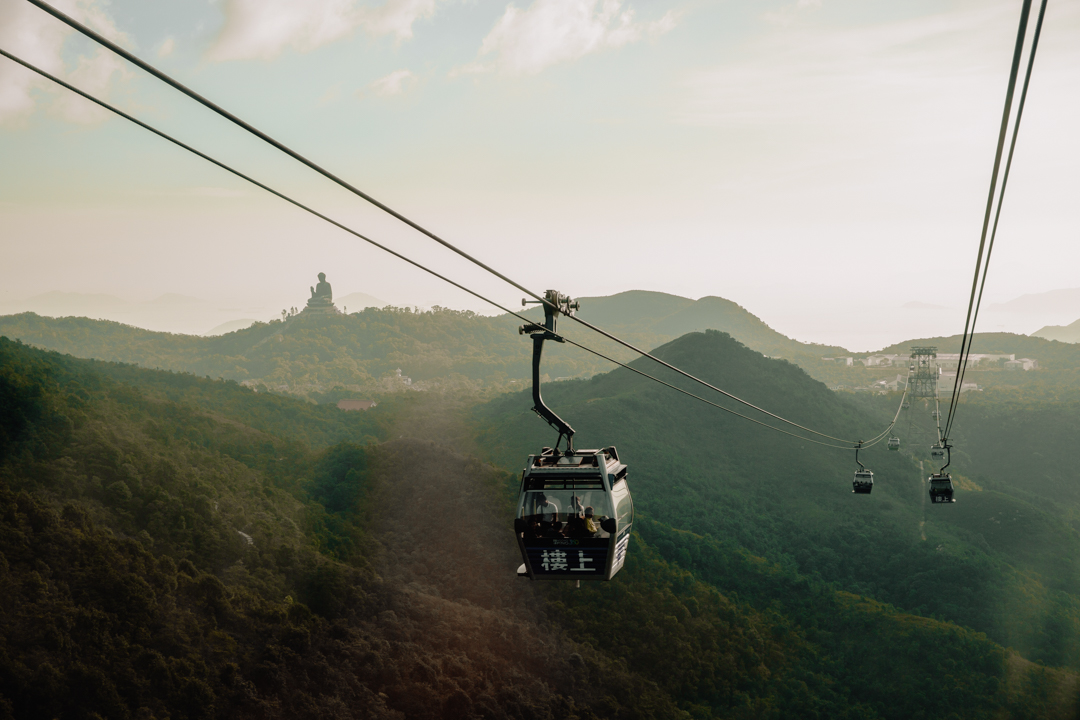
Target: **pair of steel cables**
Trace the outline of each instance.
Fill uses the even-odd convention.
[[[202,96],[47,3],[37,0],[28,1],[84,35],[281,151],[476,265],[544,304],[548,304],[546,299],[492,268],[403,215],[397,212]],[[662,385],[736,416],[794,438],[833,448],[851,450],[868,445],[862,441],[851,441],[825,434],[794,422],[763,409],[693,375],[657,357],[574,315],[565,315],[576,322],[696,383],[715,391],[732,400],[801,431],[843,444],[839,445],[803,436],[734,411],[605,355],[582,344],[561,336],[561,340]],[[215,159],[21,59],[0,48],[0,54],[121,117],[319,218],[519,319],[529,322],[527,318],[352,229]],[[868,442],[876,442],[885,436],[896,422],[895,417],[888,429]]]
[[[1025,104],[1047,4],[1047,0],[1042,0],[1031,44],[1023,86],[1015,117],[1007,158],[995,209],[995,191],[1008,129],[1015,88],[1027,33],[1027,27],[1031,6],[1031,0],[1024,0],[1023,4],[998,140],[976,263],[955,380],[950,399],[950,405],[944,429],[938,428],[939,443],[947,447],[961,393],[982,298],[992,251],[998,228],[1003,200],[1014,155],[1016,142]],[[987,243],[987,235],[993,213],[993,225]]]

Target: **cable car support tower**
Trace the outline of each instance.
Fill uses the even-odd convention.
[[[908,381],[910,396],[914,398],[920,398],[937,399],[939,372],[936,362],[936,346],[916,346],[911,348],[911,360],[909,380]]]

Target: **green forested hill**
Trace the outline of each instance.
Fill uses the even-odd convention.
[[[122,362],[240,381],[252,381],[279,392],[307,396],[348,389],[370,392],[400,390],[396,369],[419,385],[482,387],[524,375],[528,354],[527,343],[519,339],[513,326],[502,320],[445,310],[417,313],[405,309],[372,309],[346,316],[298,315],[285,322],[258,323],[247,329],[213,338],[150,332],[116,323],[78,318],[45,318],[29,313],[0,319],[0,333],[36,346],[84,357]],[[569,374],[577,373],[578,367],[563,368]]]
[[[636,504],[654,520],[746,551],[833,587],[886,602],[899,609],[971,627],[1033,658],[1080,668],[1080,605],[1071,578],[1074,562],[1051,566],[994,544],[983,534],[999,520],[973,484],[961,480],[956,505],[930,507],[924,486],[930,463],[920,469],[919,457],[886,451],[883,444],[861,454],[863,462],[874,470],[876,483],[871,497],[852,495],[850,484],[855,465],[852,454],[784,437],[687,398],[622,369],[588,381],[551,385],[544,390],[548,403],[576,428],[579,447],[615,445],[632,470]],[[751,402],[840,438],[870,438],[885,426],[885,402],[895,406],[899,398],[881,399],[877,412],[832,393],[790,363],[764,358],[722,333],[690,334],[659,349],[657,355]],[[532,404],[524,394],[500,399],[479,410],[478,419],[491,427],[480,445],[499,463],[509,464],[555,439],[528,409]],[[1073,529],[1060,521],[1040,529],[1054,541],[1053,550],[1066,556],[1078,545]],[[676,549],[669,558],[697,571],[710,572]],[[642,360],[640,367],[689,389],[684,382]],[[718,573],[716,583],[722,591],[739,587]],[[990,511],[987,522],[970,514],[977,506]]]
[[[423,312],[394,308],[372,309],[339,316],[298,315],[284,322],[257,323],[246,329],[216,337],[199,337],[147,331],[113,322],[78,318],[48,318],[28,313],[0,318],[0,334],[40,347],[87,358],[115,361],[258,384],[275,391],[312,398],[333,398],[346,394],[381,394],[405,387],[395,374],[398,369],[419,388],[476,391],[507,390],[528,379],[531,343],[517,334],[519,319],[508,316],[489,317],[437,308]],[[820,355],[837,353],[841,349],[805,345],[782,336],[736,304],[713,296],[696,301],[661,293],[633,291],[610,297],[582,299],[582,315],[647,350],[690,331],[711,328],[727,331],[761,353],[791,358],[813,369],[821,366]],[[612,369],[610,364],[576,348],[556,346],[547,350],[545,368],[551,378],[586,376]],[[560,330],[626,362],[636,354],[565,320]]]
[[[796,571],[798,561],[770,552],[754,554],[733,541],[672,528],[649,505],[649,496],[671,499],[672,515],[690,507],[673,482],[650,483],[639,456],[634,469],[643,515],[626,570],[612,583],[581,588],[528,583],[516,577],[508,498],[516,478],[431,441],[433,420],[445,422],[448,414],[419,394],[360,414],[250,391],[231,383],[78,360],[0,340],[0,662],[0,718],[583,718],[927,718],[1072,717],[1075,674],[1031,665],[974,630],[909,614]],[[779,397],[799,392],[801,372],[781,363],[778,386]],[[730,510],[771,512],[764,494],[749,493]],[[836,427],[858,424],[861,412],[848,409]],[[769,548],[771,539],[746,535],[747,543]],[[615,392],[619,377],[594,381]],[[887,492],[864,500],[898,502]],[[704,512],[686,525],[705,524]]]

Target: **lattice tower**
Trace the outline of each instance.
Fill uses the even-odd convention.
[[[911,347],[911,359],[910,372],[908,384],[910,396],[916,398],[935,398],[937,394],[939,371],[936,361],[936,347]]]

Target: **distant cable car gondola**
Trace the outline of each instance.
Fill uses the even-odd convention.
[[[894,451],[898,451],[900,447],[900,439],[895,436],[891,436],[888,441],[888,449]]]
[[[853,480],[853,488],[852,492],[858,494],[871,494],[873,487],[873,473],[862,465],[858,458],[858,453],[861,446],[861,441],[856,448],[856,461],[859,465],[860,469],[856,471]]]
[[[620,460],[614,446],[596,450],[574,450],[572,428],[544,404],[541,394],[541,358],[544,340],[564,341],[555,332],[557,314],[572,315],[579,305],[554,290],[545,292],[545,321],[543,325],[531,323],[518,329],[521,334],[530,334],[533,340],[533,389],[534,411],[560,433],[554,448],[544,447],[539,455],[530,455],[522,477],[514,529],[523,562],[517,575],[536,579],[609,580],[624,566],[633,520],[633,505],[627,481],[627,467]],[[567,449],[559,450],[559,444],[565,437]]]
[[[931,455],[933,460],[937,460],[944,459],[945,455],[945,448],[939,443],[935,443],[931,448]]]
[[[855,472],[853,483],[853,488],[852,492],[858,494],[871,494],[873,487],[873,472],[864,468]]]
[[[939,410],[935,408],[935,410],[931,412],[932,416],[935,420],[939,420],[941,415]]]

